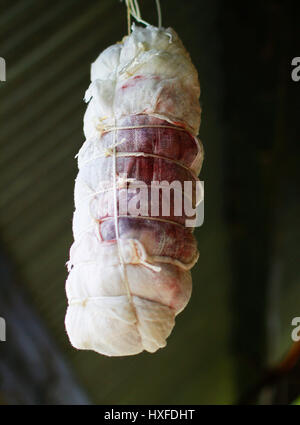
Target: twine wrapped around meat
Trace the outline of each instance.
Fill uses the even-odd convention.
[[[178,182],[182,187],[186,181],[196,183],[203,159],[202,143],[196,137],[200,125],[199,86],[197,74],[188,54],[174,31],[148,25],[144,28],[134,26],[131,35],[124,37],[122,42],[108,48],[98,58],[91,68],[91,84],[86,94],[88,105],[84,120],[84,129],[86,140],[78,154],[79,171],[75,184],[75,210],[73,220],[74,242],[70,250],[69,275],[65,286],[69,303],[65,321],[67,332],[73,346],[80,349],[90,349],[109,356],[134,355],[144,350],[153,352],[166,345],[166,339],[172,331],[176,315],[184,309],[190,298],[192,285],[190,270],[197,260],[198,254],[192,227],[185,227],[186,217],[184,210],[180,216],[171,207],[167,215],[162,212],[162,191],[154,198],[154,192],[147,190],[144,199],[134,187],[141,181],[148,190],[154,182]],[[140,201],[135,214],[128,213],[128,206],[135,204],[138,192]],[[158,206],[155,215],[152,210],[156,202]],[[175,198],[171,198],[172,207]]]

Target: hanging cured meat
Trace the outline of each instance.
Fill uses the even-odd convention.
[[[199,86],[197,73],[188,54],[177,35],[172,29],[159,28],[148,25],[144,27],[134,26],[132,32],[120,42],[106,49],[91,66],[91,84],[86,93],[87,108],[84,120],[85,141],[78,154],[78,173],[75,184],[75,210],[73,220],[74,242],[70,250],[69,271],[66,288],[69,303],[65,324],[72,345],[79,349],[90,349],[109,356],[120,356],[136,354],[144,350],[153,352],[166,345],[166,339],[172,331],[176,315],[184,309],[191,295],[191,269],[199,257],[192,227],[186,227],[187,213],[174,213],[175,187],[184,187],[185,182],[196,183],[203,159],[202,145],[196,137],[200,126]],[[173,195],[169,197],[170,208],[164,211],[161,205],[164,199],[163,190],[153,191],[154,184],[159,185],[173,184]]]

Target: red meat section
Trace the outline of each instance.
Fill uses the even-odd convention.
[[[154,180],[159,184],[163,181],[171,183],[175,181],[180,182],[183,190],[185,181],[193,182],[194,192],[197,178],[191,168],[199,151],[199,146],[193,136],[185,130],[158,118],[147,115],[134,115],[118,120],[116,133],[112,130],[106,132],[102,135],[101,142],[103,148],[107,149],[115,145],[117,157],[112,156],[97,158],[86,168],[86,172],[91,173],[97,176],[97,181],[102,181],[107,173],[107,167],[113,171],[113,161],[116,161],[116,177],[126,175],[128,181],[117,189],[118,221],[118,230],[120,239],[138,239],[145,247],[149,255],[154,255],[170,257],[185,263],[189,263],[195,258],[197,251],[196,242],[191,228],[185,228],[185,218],[192,218],[185,215],[183,204],[185,195],[170,191],[170,212],[166,215],[162,210],[162,190],[159,191],[159,213],[155,217],[151,213],[151,205],[154,201],[151,195],[150,185]],[[144,215],[124,217],[119,207],[120,200],[124,193],[124,188],[135,188],[131,180],[143,181],[149,189],[147,196],[148,214]],[[99,217],[99,230],[102,241],[111,241],[116,239],[114,201],[113,190],[98,195],[96,199],[97,205],[92,207],[97,209],[97,217]],[[174,214],[174,196],[182,196],[182,215]],[[139,191],[135,192],[131,189],[131,194],[127,192],[128,203]],[[142,153],[150,155],[149,157],[137,156],[129,156],[133,153]],[[124,156],[118,156],[119,152]]]

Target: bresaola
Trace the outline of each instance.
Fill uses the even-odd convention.
[[[198,259],[197,246],[191,228],[185,226],[186,218],[184,210],[180,216],[174,212],[175,193],[170,197],[171,207],[167,216],[161,207],[155,215],[151,214],[151,206],[162,201],[162,192],[155,199],[152,191],[147,194],[147,207],[143,209],[143,199],[140,195],[136,214],[130,214],[127,207],[134,202],[139,191],[134,189],[136,182],[143,182],[149,188],[152,182],[176,182],[183,187],[185,182],[196,184],[203,160],[203,151],[201,143],[196,137],[200,126],[199,86],[197,72],[176,33],[171,29],[157,28],[149,25],[144,28],[134,26],[132,33],[124,38],[122,42],[106,49],[97,59],[91,69],[91,83],[85,98],[89,102],[84,119],[84,129],[86,140],[78,154],[78,164],[79,170],[75,185],[75,210],[73,220],[74,242],[70,251],[69,272],[66,287],[69,304],[65,321],[67,331],[72,345],[80,349],[90,349],[109,356],[134,355],[144,350],[153,352],[166,345],[166,340],[173,328],[176,315],[184,309],[191,295],[191,278],[190,269]]]

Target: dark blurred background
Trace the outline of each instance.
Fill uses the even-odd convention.
[[[161,0],[163,25],[173,27],[181,37],[199,72],[203,113],[200,133],[206,155],[201,177],[205,182],[205,223],[196,232],[200,253],[200,260],[193,270],[193,295],[187,308],[179,317],[166,348],[152,355],[147,353],[127,358],[110,358],[72,348],[64,331],[66,262],[72,238],[73,189],[77,168],[74,157],[83,142],[82,120],[85,108],[83,97],[89,83],[90,64],[103,49],[121,39],[127,32],[126,8],[119,0],[0,0],[0,56],[5,58],[7,69],[6,82],[0,82],[0,315],[6,322],[6,342],[0,342],[0,404],[64,404],[68,403],[127,404],[173,404],[292,403],[300,394],[300,376],[297,346],[291,339],[292,319],[300,316],[299,246],[300,242],[299,166],[300,154],[300,84],[291,80],[291,60],[300,54],[299,17],[295,2],[272,0],[247,2],[212,0]],[[155,0],[139,0],[143,18],[155,25],[157,21]],[[275,365],[276,373],[269,372]]]

